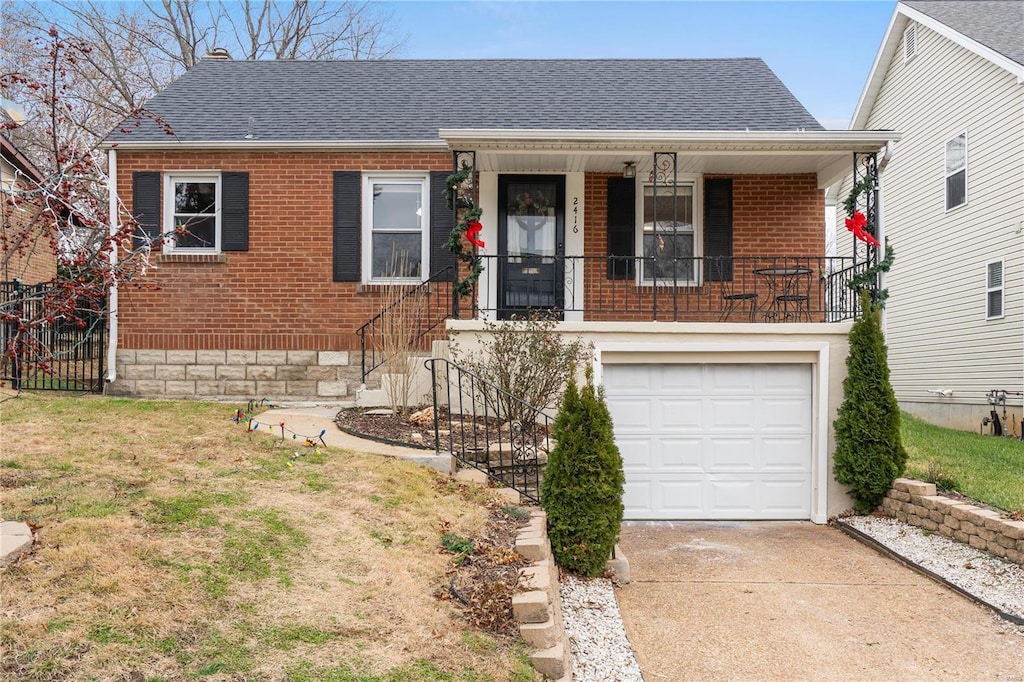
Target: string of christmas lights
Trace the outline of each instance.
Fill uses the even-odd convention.
[[[235,415],[230,419],[237,424],[245,423],[248,431],[257,431],[265,426],[271,433],[276,429],[280,430],[282,440],[286,439],[288,434],[291,434],[293,440],[303,439],[303,444],[308,447],[317,448],[317,441],[326,448],[326,444],[323,438],[327,431],[323,428],[317,436],[303,434],[295,431],[286,426],[286,422],[281,421],[276,425],[264,422],[262,423],[256,419],[255,411],[260,407],[266,406],[272,409],[274,407],[266,397],[261,400],[250,400],[245,411],[237,409]]]

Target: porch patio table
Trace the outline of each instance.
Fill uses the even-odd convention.
[[[764,312],[764,321],[785,321],[793,318],[810,317],[809,304],[810,298],[808,289],[809,279],[813,272],[811,268],[803,266],[789,266],[785,267],[774,267],[753,269],[754,274],[764,279],[769,292],[768,304]]]

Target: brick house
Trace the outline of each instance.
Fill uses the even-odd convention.
[[[19,232],[33,223],[39,204],[29,202],[15,205],[8,202],[8,196],[16,189],[23,191],[43,181],[43,175],[18,149],[6,136],[0,134],[0,214],[3,218],[0,222],[0,256],[3,260],[0,270],[0,281],[8,282],[17,279],[26,284],[32,284],[53,280],[57,271],[57,256],[47,243],[40,245],[32,238],[22,239]]]
[[[172,235],[155,249],[146,288],[120,288],[114,305],[110,392],[119,394],[348,400],[373,376],[372,334],[357,332],[381,310],[380,289],[396,280],[429,292],[448,334],[472,344],[487,320],[503,320],[536,308],[555,312],[562,331],[593,341],[627,467],[627,515],[633,518],[824,518],[846,504],[830,474],[831,420],[841,397],[847,331],[856,311],[844,283],[862,263],[824,256],[824,189],[850,171],[856,154],[873,155],[898,135],[875,131],[825,131],[760,59],[704,60],[524,60],[334,62],[241,62],[207,59],[152,100],[148,107],[173,129],[170,135],[149,121],[108,138],[113,191],[152,236]],[[465,161],[476,170],[473,191],[483,211],[483,275],[469,298],[451,297],[456,262],[444,245],[455,221],[443,198],[446,177]],[[669,442],[709,443],[697,463],[673,460]],[[673,490],[696,490],[696,503],[677,506]],[[737,453],[756,452],[757,463]]]

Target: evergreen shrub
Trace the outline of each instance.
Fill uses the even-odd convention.
[[[900,411],[891,385],[886,348],[882,331],[880,307],[872,304],[868,293],[862,292],[860,296],[862,315],[854,324],[849,335],[849,350],[846,362],[847,376],[843,383],[844,397],[835,422],[836,444],[834,467],[836,480],[847,487],[855,502],[855,511],[863,514],[870,513],[880,504],[896,478],[903,474],[908,456],[902,444],[900,429]]]
[[[552,436],[556,443],[550,454],[541,487],[541,503],[548,515],[548,532],[555,561],[564,568],[585,576],[601,576],[619,534],[623,515],[622,499],[624,480],[622,459],[614,440],[612,420],[605,401],[603,390],[595,390],[592,373],[588,368],[586,385],[579,391],[571,372],[559,411],[552,427]]]

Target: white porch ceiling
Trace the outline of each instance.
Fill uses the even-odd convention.
[[[790,131],[709,133],[705,132],[591,131],[442,130],[441,135],[452,150],[475,150],[477,170],[501,172],[621,172],[626,162],[634,162],[641,178],[651,171],[655,152],[676,152],[679,174],[784,174],[815,173],[820,188],[827,187],[851,172],[854,152],[878,152],[901,137],[898,133],[883,131]]]

